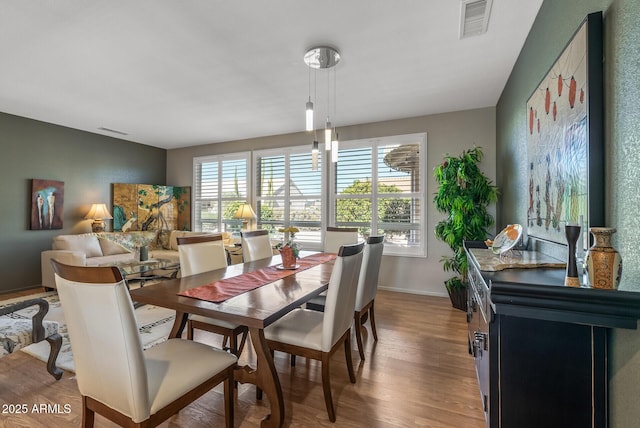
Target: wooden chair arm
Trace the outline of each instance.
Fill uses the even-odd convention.
[[[49,305],[47,301],[41,298],[31,299],[19,302],[0,308],[0,316],[9,314],[35,305],[39,305],[39,310],[32,318],[33,329],[32,330],[33,343],[39,342],[45,339],[45,332],[43,324],[43,320],[49,309]]]

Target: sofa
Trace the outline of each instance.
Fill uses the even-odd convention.
[[[148,246],[149,258],[156,259],[167,259],[179,262],[179,258],[177,246],[177,238],[181,236],[196,235],[202,235],[203,232],[182,231],[174,230],[160,230],[158,231],[102,232],[71,235],[58,235],[53,238],[52,249],[43,251],[41,257],[42,286],[48,289],[56,289],[55,278],[50,260],[54,259],[66,264],[80,266],[96,266],[135,261],[139,256],[139,247]],[[230,234],[224,238],[231,240]]]

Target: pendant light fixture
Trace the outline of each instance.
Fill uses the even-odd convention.
[[[332,149],[332,142],[335,140],[332,138],[333,130],[330,115],[330,78],[329,69],[335,66],[341,59],[340,55],[336,49],[326,46],[320,46],[309,49],[304,56],[304,60],[308,67],[315,69],[327,69],[327,118],[325,124],[325,149],[328,151]],[[310,97],[306,107],[308,107],[311,102]],[[307,121],[307,130],[309,130],[309,124]],[[335,72],[334,74],[334,86],[335,84]],[[313,142],[317,144],[317,139]]]
[[[312,171],[317,171],[318,169],[318,160],[319,144],[316,137],[313,142],[312,147]]]
[[[309,95],[308,100],[306,104],[306,131],[308,132],[314,130],[314,112],[313,107],[314,109],[313,103],[310,96],[311,94],[311,68],[309,68]],[[314,75],[315,78],[315,72]]]
[[[331,146],[332,160],[333,164],[338,162],[339,142],[337,128],[334,128],[333,137],[335,137],[331,141]],[[334,70],[334,116],[336,113],[336,107],[337,91],[336,86],[337,88],[337,82],[335,72],[335,68]]]

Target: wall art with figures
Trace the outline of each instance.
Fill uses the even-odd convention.
[[[601,225],[604,220],[603,199],[604,182],[603,165],[603,100],[602,77],[602,13],[589,14],[528,100],[526,106],[527,118],[528,194],[527,230],[529,235],[559,243],[567,243],[563,227],[567,224],[581,224],[584,235],[590,225]]]
[[[54,180],[32,179],[31,200],[30,204],[31,206],[30,230],[38,230],[63,229],[64,182]]]

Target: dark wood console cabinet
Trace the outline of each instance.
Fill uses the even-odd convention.
[[[521,268],[492,271],[483,270],[473,252],[488,251],[482,242],[466,242],[469,265],[468,310],[469,336],[469,351],[474,357],[487,426],[493,428],[527,428],[608,427],[608,333],[611,328],[635,329],[640,318],[640,293],[597,289],[564,287],[565,270],[561,268]]]

